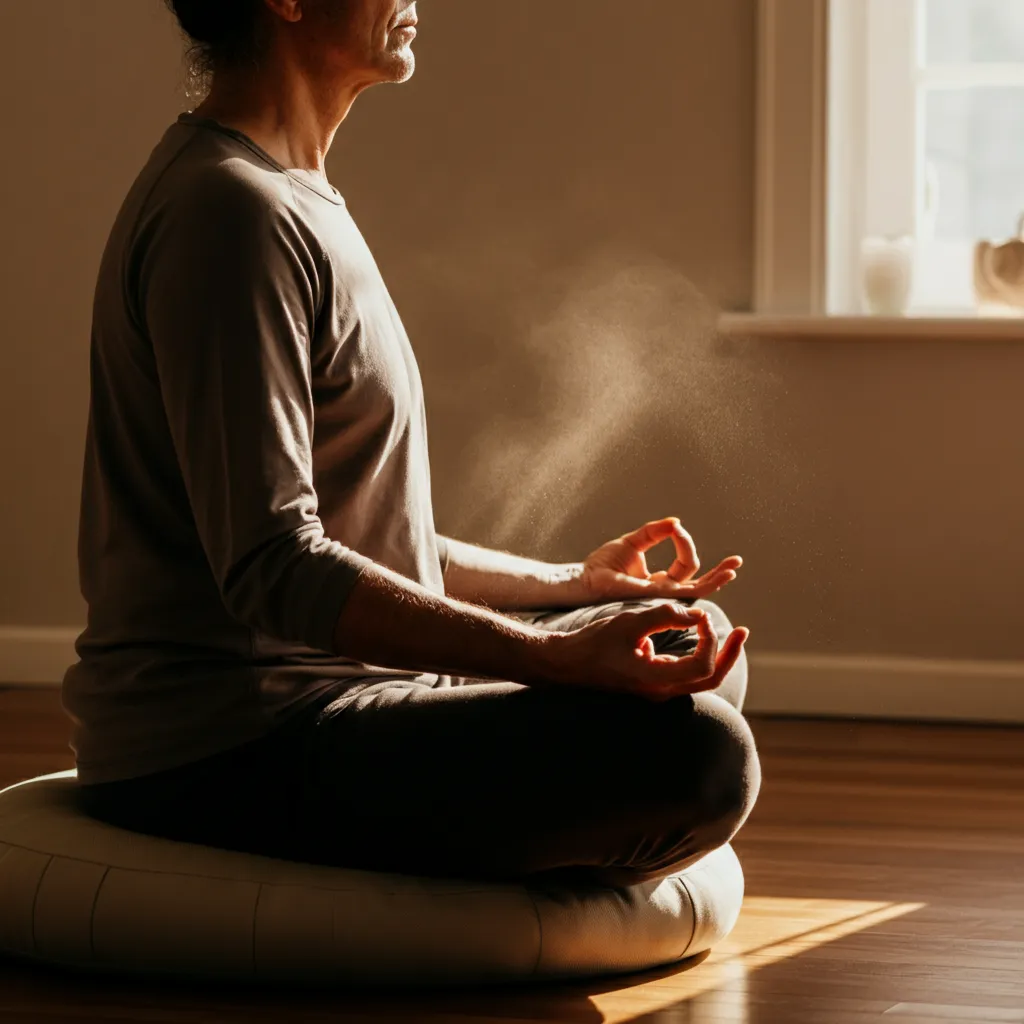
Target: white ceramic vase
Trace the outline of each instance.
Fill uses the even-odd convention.
[[[870,237],[863,242],[861,270],[863,296],[867,310],[871,315],[896,317],[905,315],[909,306],[913,287],[914,253],[914,243],[912,237]]]

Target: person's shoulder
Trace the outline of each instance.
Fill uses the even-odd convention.
[[[235,222],[251,227],[258,223],[271,224],[284,219],[292,222],[300,212],[296,207],[290,181],[286,173],[269,162],[255,150],[230,135],[186,124],[179,124],[180,133],[177,145],[151,193],[148,204],[152,213],[173,217],[197,217],[220,226],[230,227]]]
[[[279,267],[299,262],[307,275],[315,274],[323,259],[314,225],[307,223],[301,206],[297,204],[288,175],[249,147],[220,132],[198,129],[179,122],[155,163],[129,245],[131,263],[151,264],[169,254],[176,261],[185,252],[193,262],[215,263],[226,259],[237,265]]]

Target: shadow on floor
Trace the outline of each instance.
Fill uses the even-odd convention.
[[[457,990],[421,986],[405,988],[359,987],[301,989],[284,986],[244,986],[230,983],[118,977],[81,973],[8,958],[0,958],[0,1021],[91,1021],[158,1020],[164,1022],[219,1022],[285,1021],[296,1024],[319,1021],[388,1020],[414,1022],[489,1020],[537,1020],[595,1024],[608,1018],[594,1005],[593,996],[673,978],[694,970],[708,958],[703,955],[650,971],[589,980],[461,988]]]

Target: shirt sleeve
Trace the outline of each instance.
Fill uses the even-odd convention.
[[[326,261],[307,228],[289,207],[251,183],[221,175],[193,186],[169,205],[142,234],[137,283],[138,308],[153,349],[162,399],[198,535],[227,609],[241,623],[279,639],[331,651],[337,616],[369,559],[324,536],[311,469],[314,413],[310,354]]]

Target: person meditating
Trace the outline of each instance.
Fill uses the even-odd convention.
[[[318,864],[472,879],[578,878],[609,885],[635,884],[679,871],[731,839],[750,811],[761,781],[754,741],[740,711],[746,687],[745,632],[705,599],[735,578],[742,560],[731,557],[700,577],[696,548],[677,518],[662,519],[608,542],[578,564],[552,565],[474,546],[435,534],[423,396],[415,355],[374,260],[323,164],[336,132],[364,88],[411,77],[417,7],[405,0],[168,0],[209,83],[205,101],[170,126],[132,187],[116,220],[98,273],[91,347],[91,393],[80,529],[80,578],[89,618],[63,686],[83,806],[90,814],[119,826],[172,839]],[[666,572],[649,573],[644,552],[671,538],[677,558]]]

